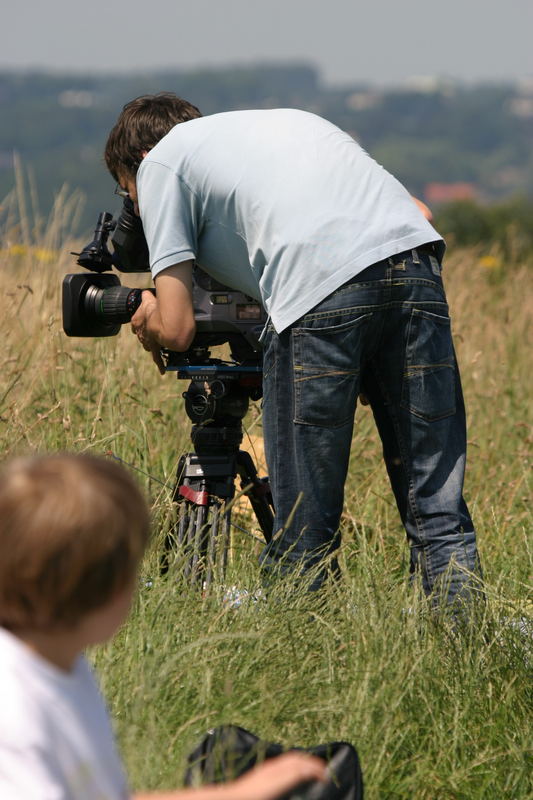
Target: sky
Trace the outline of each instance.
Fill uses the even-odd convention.
[[[7,0],[2,5],[0,32],[0,69],[42,69],[64,72],[110,72],[231,66],[257,63],[304,62],[316,65],[323,82],[329,85],[364,83],[383,85],[400,83],[412,77],[435,76],[466,81],[510,81],[533,77],[533,0],[302,0],[126,0]]]

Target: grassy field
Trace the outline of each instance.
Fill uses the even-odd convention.
[[[170,491],[179,455],[188,449],[189,424],[180,399],[186,384],[169,375],[162,379],[125,325],[119,336],[108,340],[68,339],[61,330],[60,280],[75,264],[68,251],[80,248],[64,236],[76,208],[58,203],[52,222],[35,233],[6,214],[0,249],[3,295],[0,411],[2,453],[67,450],[114,454],[142,471],[136,473],[153,506],[155,542],[144,563],[139,594],[130,620],[115,641],[93,653],[116,723],[123,753],[134,788],[169,788],[180,783],[186,755],[208,728],[227,721],[239,724],[268,739],[295,746],[345,739],[357,746],[363,766],[367,798],[515,799],[532,797],[531,552],[531,265],[504,259],[498,252],[450,251],[444,267],[469,416],[469,458],[466,494],[477,528],[486,581],[487,605],[471,626],[457,634],[428,615],[423,602],[407,580],[408,552],[381,460],[379,443],[368,409],[359,409],[343,521],[343,580],[320,605],[290,583],[278,586],[271,600],[248,601],[235,610],[222,603],[219,591],[204,599],[181,582],[178,563],[166,579],[158,576],[158,559],[163,533],[172,515]],[[252,539],[236,533],[227,584],[254,590],[258,587],[257,548]],[[247,418],[247,431],[256,438],[261,432],[260,411],[254,407]]]

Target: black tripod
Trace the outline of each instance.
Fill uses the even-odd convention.
[[[251,456],[240,448],[243,436],[242,421],[247,412],[250,399],[258,399],[262,392],[261,383],[262,369],[259,363],[247,364],[228,363],[209,357],[209,351],[205,350],[200,365],[168,362],[167,369],[176,370],[178,378],[192,379],[188,389],[184,394],[186,413],[193,423],[191,434],[194,451],[182,456],[179,461],[173,497],[179,510],[176,528],[167,538],[161,571],[167,571],[174,547],[185,555],[184,575],[192,583],[200,583],[207,588],[215,577],[222,579],[225,572],[230,541],[232,502],[235,496],[235,479],[239,476],[241,490],[249,500],[266,542],[271,541],[273,525],[273,507],[268,478],[259,478]]]

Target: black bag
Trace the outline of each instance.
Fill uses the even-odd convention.
[[[358,755],[353,746],[344,742],[336,742],[305,748],[286,748],[279,744],[265,742],[245,729],[231,725],[224,725],[209,731],[200,743],[188,757],[188,767],[185,774],[185,786],[194,786],[224,782],[236,778],[252,768],[255,764],[279,755],[288,749],[301,750],[317,756],[328,762],[331,777],[326,783],[308,782],[299,786],[283,796],[280,800],[363,800],[363,781]]]

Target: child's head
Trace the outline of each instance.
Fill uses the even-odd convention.
[[[25,629],[46,630],[52,628],[73,626],[85,615],[105,605],[132,582],[149,537],[149,517],[147,505],[134,481],[123,467],[110,460],[86,455],[59,454],[15,459],[5,464],[0,473],[0,625],[14,631]]]

